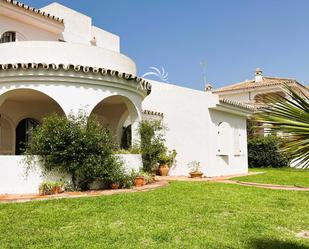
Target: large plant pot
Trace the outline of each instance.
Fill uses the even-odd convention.
[[[163,164],[159,166],[159,171],[161,176],[167,176],[169,171],[169,166],[167,164]]]
[[[112,183],[111,185],[111,189],[119,189],[120,185],[117,183]]]
[[[134,186],[139,187],[143,186],[144,184],[145,186],[145,180],[143,176],[139,176],[135,178],[134,182]]]
[[[52,189],[52,193],[50,194],[59,194],[64,192],[64,191],[63,187],[59,186],[57,186]]]
[[[202,178],[203,173],[201,172],[190,172],[191,179],[192,178]]]

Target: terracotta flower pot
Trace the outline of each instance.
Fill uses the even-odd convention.
[[[58,187],[54,187],[52,191],[52,194],[58,194],[62,192],[62,191],[61,187],[57,186]]]
[[[201,178],[203,174],[202,172],[190,172],[191,179],[192,178]]]
[[[117,183],[112,183],[111,185],[111,189],[119,189],[119,184]]]
[[[155,183],[156,182],[155,175],[153,175],[152,178],[152,183]]]
[[[159,166],[159,171],[161,176],[167,176],[169,171],[169,166],[167,164],[163,164]]]
[[[145,180],[143,176],[139,176],[135,178],[134,182],[134,186],[139,187],[143,186],[144,184],[145,186]]]

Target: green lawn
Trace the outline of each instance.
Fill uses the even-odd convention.
[[[265,183],[272,184],[287,185],[296,186],[309,187],[309,170],[305,170],[289,168],[278,169],[274,168],[264,168],[260,169],[250,169],[250,172],[265,172],[264,174],[252,175],[251,176],[239,177],[233,178],[233,180],[238,180],[248,182]]]
[[[0,248],[84,248],[133,248],[178,248],[227,249],[237,248],[260,249],[309,249],[309,240],[295,237],[295,233],[304,230],[309,230],[309,217],[308,208],[309,192],[301,192],[272,190],[219,183],[195,182],[172,182],[168,187],[147,192],[131,193],[109,196],[57,200],[10,204],[0,204]]]

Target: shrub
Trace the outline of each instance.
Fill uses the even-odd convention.
[[[161,121],[151,121],[145,120],[140,123],[139,129],[141,137],[141,145],[140,143],[141,148],[143,163],[143,170],[146,172],[153,172],[156,167],[161,155],[167,151],[165,144],[164,131],[167,129],[163,125]]]
[[[69,174],[72,178],[72,182],[75,189],[87,190],[92,182],[96,180],[102,181],[106,185],[113,181],[113,177],[121,177],[118,175],[125,175],[122,163],[118,161],[117,157],[112,153],[115,146],[110,132],[94,119],[89,119],[84,113],[80,113],[76,116],[70,115],[68,118],[54,114],[43,119],[43,124],[33,131],[31,140],[28,144],[26,150],[28,165],[35,159],[33,155],[37,155],[43,167],[46,172],[54,171],[58,171],[62,173]]]
[[[175,163],[175,159],[177,155],[177,154],[176,150],[168,151],[167,148],[159,155],[158,161],[159,165],[166,164],[170,166],[174,164]]]
[[[260,136],[252,138],[248,140],[248,163],[250,168],[274,167],[285,167],[289,166],[290,161],[287,154],[280,151],[279,147],[283,140],[283,139],[276,136],[268,135],[270,136]]]

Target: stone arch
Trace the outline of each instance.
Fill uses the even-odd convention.
[[[115,138],[115,142],[120,146],[123,133],[123,129],[124,125],[131,126],[131,145],[138,143],[139,139],[139,135],[137,131],[139,123],[141,119],[141,113],[132,101],[128,97],[121,95],[113,95],[105,98],[100,101],[91,111],[89,117],[94,116],[107,128],[111,131]]]
[[[15,148],[6,154],[15,154],[16,150],[16,128],[20,122],[26,118],[31,118],[41,123],[43,118],[50,114],[55,113],[66,116],[62,108],[53,98],[46,94],[40,91],[32,89],[24,88],[17,89],[9,90],[1,95],[0,96],[0,113],[1,117],[5,117],[10,120],[11,125],[13,128],[14,134],[9,143],[5,137],[0,137],[0,144],[4,147],[13,144]],[[0,127],[2,129],[7,129],[7,125],[4,127]],[[3,153],[7,153],[0,150],[0,154]],[[7,145],[3,144],[6,143]]]

